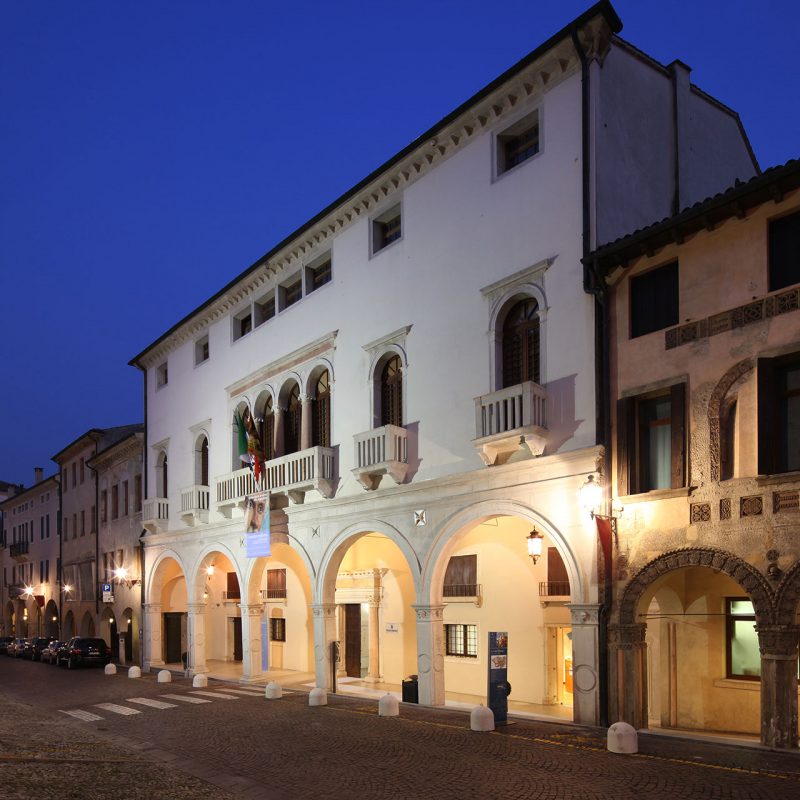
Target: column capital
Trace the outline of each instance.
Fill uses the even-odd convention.
[[[315,618],[328,618],[333,619],[336,611],[336,603],[312,603],[311,606],[312,613]]]
[[[788,626],[784,625],[758,624],[756,630],[758,635],[760,652],[763,657],[779,660],[788,659],[796,659],[798,652],[798,641],[800,637],[800,628],[796,625]]]
[[[597,626],[599,623],[600,604],[575,604],[571,603],[566,605],[570,612],[572,627],[583,625]]]
[[[147,603],[143,605],[143,609],[145,613],[160,613],[162,609],[162,604],[158,603]]]
[[[443,613],[445,606],[442,604],[438,605],[418,604],[412,604],[412,607],[415,611],[417,621],[437,621],[443,619]]]
[[[187,603],[187,610],[189,614],[204,614],[207,610],[207,605],[204,603]]]
[[[239,604],[239,606],[242,616],[259,616],[263,614],[264,607],[264,603],[257,603],[253,604]]]

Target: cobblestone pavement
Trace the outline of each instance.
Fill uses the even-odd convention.
[[[800,755],[648,736],[640,737],[641,754],[626,757],[605,752],[605,730],[522,720],[489,734],[471,733],[466,713],[402,705],[400,718],[378,718],[376,702],[330,695],[326,707],[309,708],[307,694],[297,691],[273,702],[241,686],[211,682],[207,694],[196,694],[187,680],[158,685],[152,676],[133,681],[122,675],[106,677],[98,669],[69,673],[30,664],[27,682],[9,675],[0,660],[0,700],[3,708],[0,730],[0,798],[150,798],[161,800],[251,798],[278,800],[301,798],[397,798],[404,800],[481,798],[593,800],[643,798],[721,798],[757,800],[800,800]],[[84,723],[60,711],[85,711],[98,718]]]

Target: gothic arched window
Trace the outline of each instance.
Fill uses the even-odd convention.
[[[399,427],[403,426],[402,389],[402,364],[399,356],[395,355],[385,362],[381,371],[380,382],[381,416],[381,425],[391,424]]]
[[[330,387],[329,372],[325,370],[320,375],[316,383],[312,414],[312,446],[320,446],[329,447],[331,439],[330,432]]]
[[[510,387],[527,381],[540,382],[540,322],[538,312],[538,303],[533,299],[529,298],[517,302],[508,312],[503,327],[502,350],[503,378],[503,387]]]

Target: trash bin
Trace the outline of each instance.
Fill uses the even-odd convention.
[[[418,686],[418,675],[411,675],[408,679],[401,682],[402,686],[402,701],[409,703],[419,703]]]

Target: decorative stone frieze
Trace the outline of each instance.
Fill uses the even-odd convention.
[[[759,496],[740,497],[740,517],[744,517],[759,516],[763,514],[763,498]]]
[[[798,643],[800,637],[800,628],[796,625],[758,624],[756,628],[759,641],[759,648],[762,655],[774,658],[786,658],[797,659]]]
[[[690,524],[694,524],[704,522],[709,522],[711,518],[711,507],[710,503],[694,503],[690,505]]]

